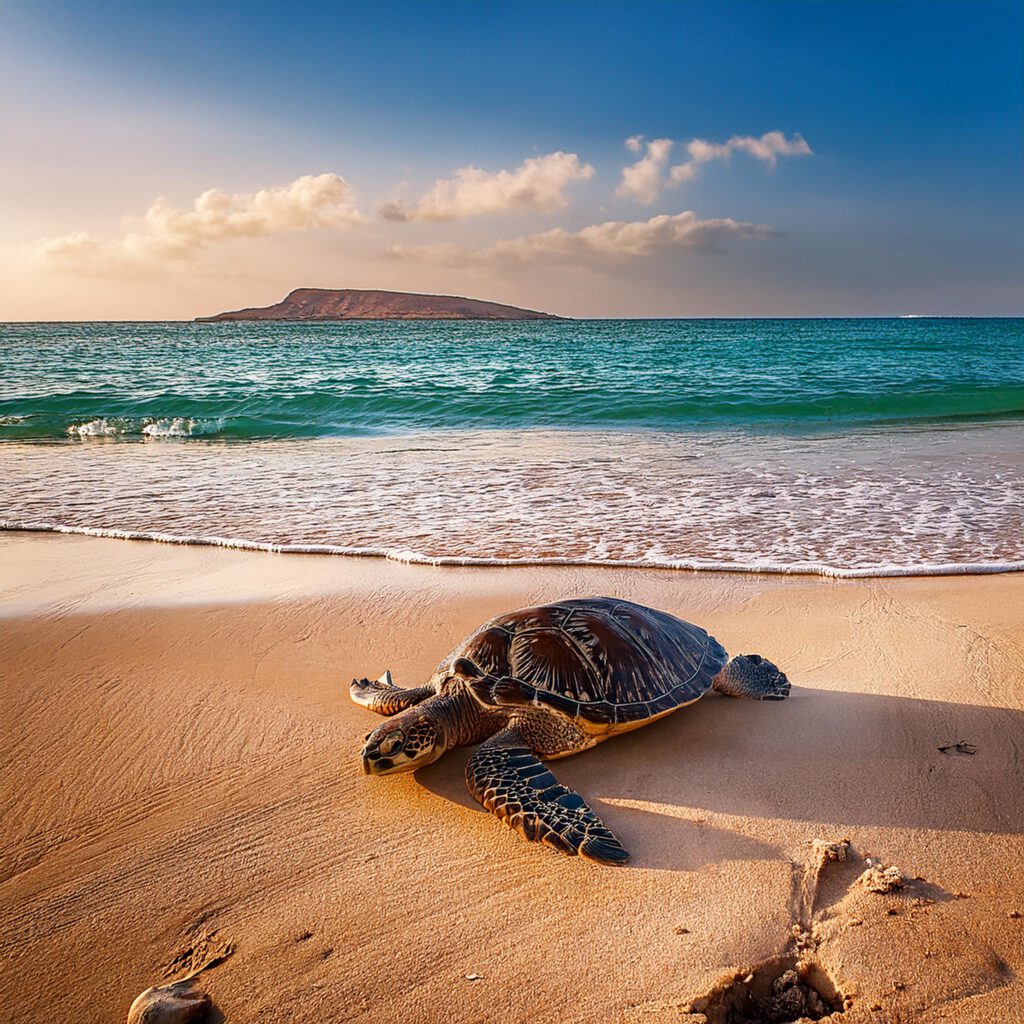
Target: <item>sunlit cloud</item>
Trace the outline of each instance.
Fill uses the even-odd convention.
[[[650,141],[646,145],[645,155],[635,163],[623,169],[623,178],[616,190],[617,195],[636,199],[645,203],[652,203],[661,191],[664,172],[673,144],[672,140],[664,138]],[[644,148],[641,136],[634,136],[626,141],[627,148],[634,152],[641,152]]]
[[[388,254],[394,258],[459,267],[499,265],[512,268],[547,264],[612,265],[655,256],[673,250],[715,250],[727,238],[761,238],[776,234],[771,227],[730,219],[701,219],[691,210],[674,215],[663,214],[644,221],[610,221],[589,226],[575,233],[561,228],[500,241],[482,249],[471,249],[449,244],[389,247]]]
[[[228,239],[265,237],[305,230],[357,225],[367,221],[355,206],[355,192],[339,174],[305,175],[285,186],[262,189],[254,193],[229,194],[215,188],[202,193],[188,209],[179,209],[160,199],[153,203],[135,227],[117,238],[102,238],[80,231],[39,241],[30,249],[33,262],[50,268],[96,272],[186,262],[201,250]]]
[[[639,160],[623,169],[621,181],[616,191],[619,196],[635,199],[643,203],[652,203],[665,189],[695,179],[700,167],[713,161],[729,161],[735,152],[744,153],[758,160],[771,169],[775,168],[780,157],[812,156],[812,149],[798,132],[788,139],[781,131],[770,131],[759,137],[735,135],[722,144],[696,138],[684,143],[676,143],[668,139],[657,139],[644,144],[642,136],[633,136],[626,140],[626,146],[631,152],[644,154]],[[687,153],[687,159],[671,167],[664,174],[672,149],[679,144]]]
[[[441,179],[411,207],[398,200],[386,203],[378,211],[383,218],[394,221],[444,221],[517,210],[557,211],[568,205],[565,190],[570,183],[591,179],[595,173],[593,166],[581,162],[577,154],[558,152],[527,159],[516,170],[491,172],[472,166],[459,168],[450,179]]]

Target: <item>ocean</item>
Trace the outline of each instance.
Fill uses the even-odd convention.
[[[8,529],[43,529],[291,551],[356,554],[442,564],[574,563],[865,576],[1024,570],[1024,319],[620,320],[541,322],[352,321],[337,323],[89,323],[0,325],[0,525]]]

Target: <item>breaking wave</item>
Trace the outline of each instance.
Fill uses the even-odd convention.
[[[81,423],[71,423],[65,429],[66,436],[77,439],[104,438],[127,438],[132,437],[157,438],[207,437],[216,435],[224,429],[224,418],[205,420],[182,417],[144,418],[134,420],[123,417],[105,418],[101,417]]]

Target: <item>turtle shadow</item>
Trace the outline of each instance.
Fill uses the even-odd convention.
[[[821,832],[848,834],[860,826],[1015,834],[1024,820],[1024,788],[1014,746],[1024,734],[1024,713],[1013,709],[795,686],[788,701],[750,702],[711,694],[693,706],[581,754],[548,764],[562,783],[582,793],[632,853],[633,866],[685,870],[724,859],[773,860],[785,857],[780,847],[700,819],[703,813],[805,823],[808,835]],[[415,774],[420,783],[439,796],[480,813],[487,813],[468,795],[463,778],[466,754],[456,752]],[[975,746],[974,755],[960,754],[954,745],[961,740]]]
[[[711,863],[727,860],[759,861],[778,860],[785,855],[780,848],[734,831],[717,827],[703,820],[683,818],[610,803],[590,795],[588,799],[595,811],[614,829],[630,853],[629,867],[635,867],[692,871]],[[468,793],[464,779],[464,763],[457,756],[445,758],[416,772],[416,780],[431,792],[449,801],[481,814],[489,814]],[[549,762],[550,769],[557,773],[563,761]]]
[[[1024,712],[1012,709],[843,691],[794,687],[788,701],[750,702],[711,695],[694,705],[644,728],[613,739],[582,756],[557,764],[560,780],[590,797],[655,804],[686,811],[690,817],[700,811],[766,819],[785,819],[844,829],[862,825],[1015,834],[1024,820],[1024,791],[1015,746],[1024,735]],[[963,739],[977,746],[974,755],[959,755],[951,745]]]
[[[426,789],[451,802],[483,814],[489,813],[470,795],[465,782],[465,766],[472,747],[454,751],[437,761],[415,771],[414,778]]]
[[[627,867],[679,871],[696,871],[708,865],[729,861],[780,861],[787,857],[782,848],[730,829],[718,827],[700,819],[685,819],[666,814],[608,803],[603,800],[591,799],[591,805],[614,831],[631,855]]]

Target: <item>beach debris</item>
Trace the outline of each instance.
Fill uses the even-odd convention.
[[[793,946],[797,951],[802,952],[812,949],[815,945],[814,933],[798,923],[794,923],[791,928],[792,942]]]
[[[296,934],[293,940],[298,943],[306,942],[313,937],[313,933],[307,930],[301,932]]]
[[[482,976],[476,973],[468,973],[465,975],[465,979],[470,982],[474,982],[482,980]]]
[[[802,983],[797,970],[791,970],[786,972],[773,983],[772,995],[766,1007],[767,1015],[773,1016],[778,1020],[795,1020],[801,1017],[809,1017],[813,1020],[821,1018],[831,1012],[817,992],[812,988]]]
[[[810,842],[811,852],[811,864],[818,866],[819,872],[829,862],[841,863],[847,860],[850,847],[850,839],[843,839],[837,842],[830,842],[819,839],[815,839]]]
[[[977,754],[977,747],[969,742],[963,741],[957,741],[953,743],[938,747],[939,751],[947,755],[970,756]]]
[[[787,956],[767,961],[751,970],[726,977],[708,993],[681,1008],[686,1013],[703,1014],[707,1024],[782,1024],[786,1022],[823,1020],[846,1008],[846,1000],[820,965],[811,961]]]
[[[328,947],[323,949],[319,955],[321,961],[325,961],[333,955],[334,951],[333,947]]]
[[[870,893],[887,894],[902,889],[905,883],[904,877],[899,868],[894,866],[884,867],[874,864],[868,859],[868,866],[856,882]]]
[[[683,926],[677,926],[673,929],[673,933],[677,935],[682,935],[689,934],[690,930]]]
[[[1013,919],[1021,919],[1024,915],[1018,910],[1013,910],[1007,913],[1008,918]]]
[[[193,979],[186,979],[162,986],[147,988],[133,1002],[128,1013],[127,1024],[187,1024],[203,1020],[212,1005],[210,995],[195,987]]]

